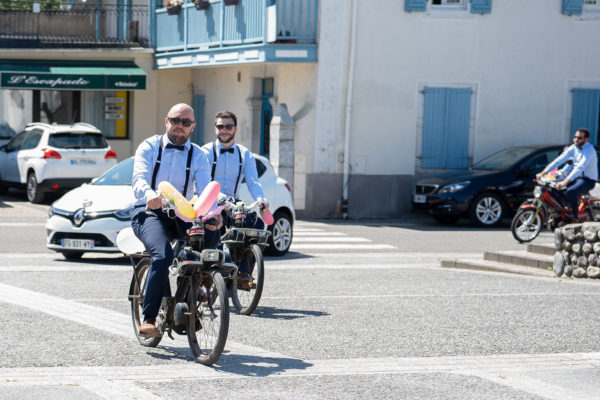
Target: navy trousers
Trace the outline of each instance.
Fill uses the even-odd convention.
[[[578,219],[578,199],[580,195],[585,193],[593,189],[595,185],[595,181],[589,178],[582,177],[577,178],[568,185],[565,191],[566,196],[570,203],[573,215],[573,219]]]
[[[185,229],[187,224],[177,218],[173,219],[169,218],[162,210],[152,210],[147,213],[145,211],[145,207],[136,207],[133,214],[131,222],[132,228],[135,234],[144,245],[151,258],[151,262],[146,282],[146,291],[143,304],[143,312],[145,319],[156,318],[162,301],[162,297],[171,295],[168,274],[168,268],[172,263],[174,256],[170,241],[177,233],[177,224],[179,223],[181,229]]]

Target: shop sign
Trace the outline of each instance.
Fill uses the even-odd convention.
[[[2,72],[0,78],[0,88],[28,89],[54,89],[75,90],[98,89],[126,90],[145,89],[145,76],[141,75],[123,76],[105,75],[50,74],[19,72]]]

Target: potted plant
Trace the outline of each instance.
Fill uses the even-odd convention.
[[[170,15],[175,15],[179,14],[182,6],[184,2],[184,0],[167,0],[166,4],[167,12]]]
[[[210,5],[210,4],[209,0],[195,0],[194,5],[195,3],[195,8],[198,10],[205,10],[209,9]]]
[[[225,5],[236,5],[238,4],[238,0],[223,0]]]

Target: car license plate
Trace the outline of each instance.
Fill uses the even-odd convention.
[[[81,160],[73,159],[75,160],[70,160],[71,165],[96,165],[96,160],[80,159]]]
[[[61,245],[63,248],[80,249],[92,249],[94,246],[94,240],[74,239],[62,239],[61,241]]]
[[[416,203],[426,203],[426,196],[424,195],[420,195],[417,194],[413,195],[413,202]]]

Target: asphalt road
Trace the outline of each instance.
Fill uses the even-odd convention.
[[[140,348],[132,332],[127,294],[131,271],[126,257],[86,254],[82,260],[73,263],[46,249],[44,226],[48,205],[30,205],[15,195],[0,197],[0,228],[4,234],[0,247],[0,399],[205,399],[366,399],[600,399],[600,282],[443,269],[438,265],[441,257],[480,257],[483,251],[519,249],[506,226],[495,229],[478,229],[465,224],[446,228],[426,218],[414,217],[391,221],[297,221],[292,249],[285,258],[266,258],[266,285],[258,309],[252,317],[233,315],[226,349],[217,364],[210,368],[192,362],[185,338],[164,339],[156,349]],[[548,233],[538,240],[549,240]]]

